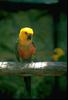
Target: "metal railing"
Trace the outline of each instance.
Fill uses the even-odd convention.
[[[49,76],[59,76],[67,73],[67,63],[65,62],[37,62],[25,63],[11,62],[0,62],[0,76],[3,75],[11,75],[15,76],[13,75],[17,76],[15,75],[24,76],[30,76],[35,75],[38,76],[36,75],[40,76],[44,76],[42,75]]]

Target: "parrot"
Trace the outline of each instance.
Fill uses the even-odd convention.
[[[44,76],[41,80],[38,85],[36,91],[37,91],[37,95],[39,98],[46,98],[46,99],[49,99],[49,98],[54,98],[54,97],[59,98],[59,96],[56,97],[56,94],[60,95],[61,92],[59,92],[59,87],[63,86],[61,89],[63,89],[63,87],[65,88],[65,84],[66,84],[66,79],[65,79],[65,76]],[[48,53],[50,56],[51,58],[50,60],[54,62],[58,62],[58,61],[64,61],[65,58],[64,56],[65,56],[65,53],[64,52],[63,49],[60,48],[56,48],[49,54],[49,52]],[[65,81],[63,83],[62,82],[64,79]],[[58,63],[58,64],[60,64]],[[62,85],[63,84],[63,85]],[[60,85],[60,86],[59,85]],[[59,86],[59,87],[58,86]]]
[[[63,76],[55,76],[55,87],[54,88],[56,88],[54,92],[56,94],[56,91],[58,93],[58,95],[61,95],[62,98],[62,94],[64,95],[64,91],[66,91],[66,84],[68,83],[66,82],[66,75],[63,75]],[[65,62],[66,61],[66,56],[65,56],[65,53],[64,50],[62,48],[55,48],[52,54],[52,56],[51,56],[52,61],[57,62],[59,61],[59,62]],[[57,91],[58,91],[58,92]],[[66,95],[66,94],[65,95]]]
[[[34,33],[33,29],[29,27],[23,27],[22,29],[21,27],[19,34],[16,44],[16,55],[17,61],[21,62],[21,61],[25,63],[31,62],[32,60],[33,55],[36,53],[36,47],[33,41],[33,37]],[[27,94],[28,97],[32,96],[31,95],[31,76],[24,76],[24,81]]]
[[[55,48],[53,52],[52,56],[51,60],[52,58],[52,61],[64,61],[64,57],[65,53],[64,53],[63,49],[59,48]]]

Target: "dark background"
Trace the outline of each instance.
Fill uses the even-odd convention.
[[[37,49],[38,52],[36,56],[39,61],[51,61],[51,56],[47,53],[54,50],[54,48],[59,47],[63,49],[65,53],[65,57],[66,59],[67,49],[67,0],[2,0],[2,1],[0,0],[0,61],[16,61],[15,52],[15,45],[19,32],[20,28],[28,26],[28,27],[32,27],[35,33],[34,38],[34,39]],[[66,98],[66,86],[67,82],[66,80],[66,76],[64,76],[60,77],[59,81],[59,85],[58,89],[55,88],[54,87],[55,83],[55,77],[36,77],[34,76],[32,80],[32,97],[35,98],[39,98],[37,97],[44,98],[62,98]],[[0,97],[3,98],[8,97],[9,99],[10,95],[14,98],[23,98],[25,94],[24,93],[24,87],[23,78],[19,77],[0,76],[0,91],[1,96]],[[52,89],[54,88],[54,90]],[[58,92],[55,92],[56,91]],[[3,96],[4,95],[6,96]]]

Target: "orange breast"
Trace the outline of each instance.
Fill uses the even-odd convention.
[[[33,55],[35,54],[36,50],[36,49],[33,44],[29,44],[31,45],[25,47],[23,46],[21,47],[20,45],[18,49],[19,55],[22,59],[28,59]]]

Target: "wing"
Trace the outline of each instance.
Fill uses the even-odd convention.
[[[33,46],[36,48],[34,41],[32,41]]]
[[[37,61],[38,61],[37,57],[36,53],[37,55],[37,50],[33,56],[32,54],[32,60],[36,62]],[[36,48],[34,41],[32,41],[33,46]]]
[[[20,62],[20,59],[18,51],[18,39],[17,39],[15,48],[15,52],[17,60],[18,61]]]
[[[59,58],[59,61],[64,62],[62,61],[66,61],[66,57],[64,56],[63,56]]]

